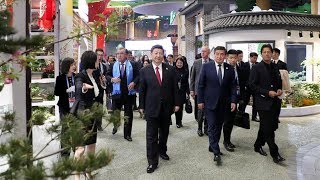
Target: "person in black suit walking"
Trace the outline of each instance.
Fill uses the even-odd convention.
[[[244,80],[240,81],[240,95],[239,106],[238,110],[241,112],[245,112],[246,107],[248,104],[250,100],[250,95],[251,97],[252,93],[249,86],[248,87],[248,82],[250,74],[250,72],[252,68],[257,62],[258,54],[254,52],[251,52],[249,56],[250,56],[250,58],[249,62],[244,63],[244,65],[241,69],[243,73],[243,79]],[[259,122],[259,120],[257,118],[257,112],[256,107],[255,96],[253,96],[252,113],[252,121],[254,121]]]
[[[112,100],[113,110],[121,111],[122,106],[124,106],[124,116],[127,118],[124,123],[124,138],[129,141],[132,141],[131,132],[132,132],[133,112],[133,100],[136,93],[135,87],[138,83],[139,79],[139,73],[135,63],[131,63],[127,58],[128,54],[128,50],[124,48],[120,48],[117,52],[117,57],[118,61],[113,64],[108,72],[108,79],[113,83],[112,94]],[[117,131],[118,125],[115,125],[111,134],[115,134]],[[118,115],[120,119],[120,114],[118,114]]]
[[[175,64],[176,68],[175,67],[176,72],[176,76],[178,84],[178,90],[179,106],[179,111],[175,113],[176,121],[176,127],[178,128],[183,127],[182,123],[183,113],[183,104],[185,104],[187,95],[189,97],[190,92],[189,89],[189,85],[188,81],[189,77],[189,72],[186,68],[185,70],[185,65],[182,58],[180,57],[179,56],[176,60]]]
[[[146,129],[147,139],[147,156],[148,162],[147,173],[152,173],[158,166],[159,156],[165,160],[169,160],[169,156],[167,154],[167,142],[171,117],[171,115],[179,110],[178,93],[178,87],[174,67],[162,62],[163,60],[164,48],[160,45],[154,45],[151,49],[152,63],[148,65],[140,70],[140,91],[139,96],[141,112],[145,112],[147,123]]]
[[[282,92],[282,83],[280,73],[278,67],[273,63],[271,63],[271,58],[273,50],[271,44],[264,44],[261,49],[262,58],[262,62],[259,63],[252,67],[249,79],[249,85],[254,94],[256,98],[256,107],[258,111],[260,118],[260,125],[259,130],[256,141],[254,145],[254,150],[264,156],[267,156],[267,154],[262,148],[266,143],[268,144],[272,158],[275,163],[278,163],[285,160],[285,159],[281,157],[278,151],[278,147],[275,142],[275,131],[278,127],[276,108],[275,107],[278,102],[278,96],[281,96]]]
[[[238,59],[237,60],[237,66],[241,68],[242,68],[243,64],[244,66],[243,57],[243,51],[241,50],[237,50],[238,57],[237,55]]]
[[[234,121],[236,115],[236,111],[231,112],[231,110],[227,115],[224,122],[223,127],[224,140],[223,143],[224,146],[227,151],[233,152],[236,147],[231,141],[231,135],[233,127]],[[230,49],[227,53],[227,58],[228,62],[232,67],[234,71],[236,81],[237,85],[237,90],[236,92],[237,98],[238,100],[241,95],[241,92],[242,88],[240,85],[243,80],[243,73],[241,69],[237,65],[237,51],[233,49]]]
[[[76,65],[74,59],[70,58],[64,58],[61,64],[61,73],[63,73],[56,77],[55,85],[54,94],[59,97],[58,103],[57,104],[59,107],[60,120],[66,115],[70,112],[70,109],[75,101],[75,77]],[[61,157],[69,157],[70,153],[70,152],[69,148],[61,152]],[[62,129],[61,133],[63,134],[66,130],[66,128],[62,122]],[[65,148],[63,144],[61,144],[61,148]]]
[[[273,63],[277,66],[279,70],[287,70],[288,72],[287,66],[288,65],[284,62],[280,60],[279,59],[280,54],[281,52],[278,48],[274,48],[273,51],[272,60],[273,58]],[[278,122],[280,123],[279,117],[280,115],[281,109],[281,105],[282,101],[279,97],[278,99],[277,106],[276,105],[277,111],[277,113],[276,111]]]
[[[83,70],[75,76],[75,84],[76,102],[75,106],[78,107],[76,111],[90,109],[94,103],[99,102],[99,98],[100,90],[101,89],[106,87],[101,87],[101,82],[105,81],[106,79],[100,76],[97,76],[94,72],[95,69],[98,68],[99,64],[96,53],[92,51],[85,51],[81,57],[81,63],[83,66]],[[86,125],[85,130],[89,134],[84,143],[76,148],[74,157],[78,160],[82,157],[85,151],[85,146],[88,153],[93,153],[95,152],[97,136],[97,121],[101,121],[101,119],[94,118]],[[76,173],[76,179],[80,179],[80,175]],[[89,172],[89,178],[92,178]]]
[[[234,69],[230,64],[224,63],[226,52],[225,47],[218,46],[214,49],[214,53],[215,59],[213,61],[203,64],[201,71],[199,80],[198,93],[198,105],[199,109],[205,109],[205,115],[207,119],[208,123],[209,150],[214,152],[214,162],[215,160],[219,166],[221,162],[221,154],[219,144],[221,134],[222,126],[224,122],[226,117],[230,111],[235,111],[237,99],[236,94],[237,88]]]

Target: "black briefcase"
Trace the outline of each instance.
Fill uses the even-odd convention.
[[[240,112],[238,110],[235,116],[234,123],[235,127],[236,126],[246,129],[250,129],[250,125],[249,114],[244,112]]]

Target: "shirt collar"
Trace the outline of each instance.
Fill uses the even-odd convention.
[[[162,63],[158,66],[157,66],[152,62],[153,69],[157,69],[155,68],[158,67],[160,71],[162,68]]]

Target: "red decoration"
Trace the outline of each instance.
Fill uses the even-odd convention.
[[[147,30],[147,37],[150,38],[152,37],[152,31],[151,30]]]
[[[96,2],[88,3],[89,11],[88,15],[89,19],[89,22],[100,21],[105,20],[105,18],[99,16],[99,14],[104,14],[105,16],[104,12],[107,6],[110,1],[111,0],[103,0],[99,2]]]
[[[153,35],[154,37],[158,37],[158,32],[159,31],[155,30]]]
[[[53,22],[55,18],[55,0],[40,0],[40,8],[39,19],[39,23],[40,29],[45,31],[46,32],[52,29],[53,27]]]
[[[105,34],[103,33],[101,33],[97,35],[97,48],[101,48],[101,49],[105,50]]]
[[[13,0],[6,0],[6,2],[7,8],[10,13],[10,17],[9,26],[11,26],[12,28],[13,24],[13,5],[12,7]]]
[[[106,7],[108,8],[105,8],[103,14],[105,15],[106,19],[109,18],[109,17],[112,13],[114,9],[115,8],[110,7]]]

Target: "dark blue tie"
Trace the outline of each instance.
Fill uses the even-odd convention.
[[[121,73],[121,77],[125,76],[124,75],[124,64],[121,64],[121,70],[120,68]]]
[[[222,75],[221,64],[218,64],[219,67],[218,72],[218,77],[220,85],[222,84]]]

